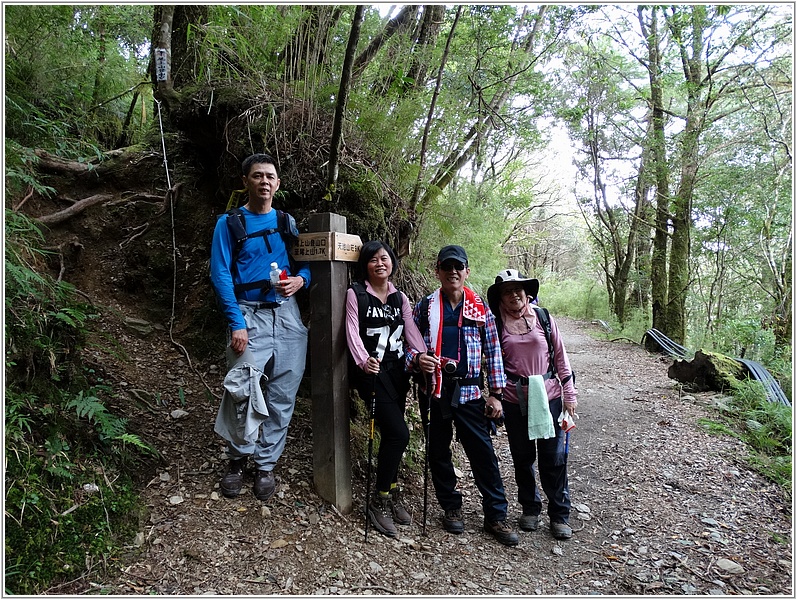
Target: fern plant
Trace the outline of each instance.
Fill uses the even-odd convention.
[[[744,441],[749,451],[743,459],[754,469],[791,493],[792,477],[792,408],[781,404],[768,401],[762,384],[755,380],[739,381],[733,386],[731,402],[718,413],[722,423],[704,421],[700,424],[713,433],[732,436]]]
[[[53,280],[43,267],[42,235],[34,223],[14,211],[6,211],[5,374],[6,378],[5,437],[6,593],[37,594],[62,578],[74,578],[73,567],[87,564],[86,555],[106,557],[120,547],[119,536],[127,536],[137,525],[137,497],[128,474],[152,449],[138,436],[127,430],[127,420],[112,413],[108,407],[114,391],[81,364],[81,353],[96,314],[92,307],[78,301],[71,286]],[[75,502],[76,493],[90,482],[102,493]],[[113,487],[105,482],[115,480]]]

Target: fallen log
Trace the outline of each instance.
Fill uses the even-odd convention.
[[[737,360],[721,354],[698,350],[691,361],[685,360],[677,360],[668,368],[668,377],[689,385],[690,391],[700,392],[705,391],[723,391],[732,387],[733,383],[744,378],[747,374],[745,369]]]
[[[36,149],[35,154],[39,160],[37,166],[39,169],[51,172],[60,173],[64,172],[69,173],[84,173],[96,169],[97,165],[87,162],[70,161],[62,158],[40,149]]]
[[[33,150],[38,159],[37,166],[38,170],[54,173],[62,173],[81,174],[91,172],[101,172],[107,169],[108,162],[121,157],[124,157],[125,153],[131,153],[131,148],[124,148],[107,151],[103,153],[102,160],[95,158],[89,161],[84,162],[65,159],[41,149]]]
[[[36,218],[37,221],[47,226],[55,225],[67,220],[80,213],[86,209],[96,204],[111,200],[113,196],[105,194],[98,194],[83,199],[76,202],[71,206],[63,210]]]

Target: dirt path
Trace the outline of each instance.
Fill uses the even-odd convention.
[[[710,415],[711,396],[685,397],[665,374],[670,361],[653,355],[628,342],[599,342],[586,335],[591,325],[559,318],[577,378],[580,418],[571,439],[570,474],[574,538],[560,543],[549,535],[546,522],[536,533],[522,533],[518,548],[504,548],[481,531],[481,505],[465,459],[460,457],[466,531],[462,536],[447,535],[439,525],[439,512],[432,496],[428,537],[421,536],[422,479],[405,482],[416,523],[401,531],[399,540],[389,540],[372,531],[366,545],[360,513],[364,484],[356,468],[355,513],[343,516],[313,493],[309,400],[300,398],[285,454],[277,470],[283,486],[266,506],[257,501],[247,489],[236,501],[219,497],[216,484],[225,467],[222,440],[212,432],[215,408],[178,352],[127,332],[118,337],[135,361],[118,365],[126,387],[151,391],[184,388],[187,416],[175,419],[169,414],[180,405],[153,406],[140,418],[166,460],[143,491],[150,515],[125,561],[122,575],[112,581],[94,581],[82,591],[122,594],[342,595],[347,594],[478,595],[631,594],[792,594],[791,503],[773,486],[743,466],[744,446],[732,439],[708,436],[698,425],[698,419]],[[510,501],[510,516],[519,512],[506,435],[501,431],[495,441]],[[173,365],[160,382],[152,377],[162,365]],[[221,382],[219,369],[204,376],[212,386]]]

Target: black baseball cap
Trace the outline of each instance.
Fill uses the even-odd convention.
[[[449,245],[444,247],[438,252],[437,263],[438,266],[447,260],[456,260],[468,266],[468,260],[466,252],[461,246],[455,245]]]

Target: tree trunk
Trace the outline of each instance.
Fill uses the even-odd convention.
[[[122,133],[119,142],[119,146],[125,147],[130,144],[131,136],[131,130],[134,111],[135,107],[140,96],[140,90],[136,89],[133,95],[122,129]]]
[[[635,262],[634,268],[636,275],[629,298],[630,306],[647,312],[650,300],[651,252],[652,248],[651,237],[652,224],[654,220],[654,214],[649,197],[652,187],[651,183],[646,181],[645,186],[641,192],[641,199],[639,231],[636,237]]]
[[[692,202],[699,166],[699,138],[705,123],[704,107],[701,98],[703,87],[712,83],[702,81],[703,37],[706,21],[706,6],[689,6],[691,47],[686,42],[681,21],[675,13],[668,23],[679,43],[687,94],[687,110],[685,128],[682,136],[680,157],[681,167],[679,187],[674,199],[672,221],[673,227],[668,280],[668,296],[663,333],[675,341],[683,344],[686,336],[685,323],[686,297],[689,286],[689,266],[692,217]],[[707,99],[704,106],[710,105]]]
[[[406,5],[397,16],[389,20],[383,31],[374,37],[364,51],[358,56],[354,62],[352,74],[352,83],[356,82],[361,76],[370,62],[377,54],[382,47],[395,35],[410,29],[415,22],[415,18],[418,12],[419,5]]]
[[[792,342],[792,263],[791,243],[789,243],[787,249],[787,254],[783,269],[783,293],[776,308],[777,312],[774,330],[776,341],[781,347],[787,347],[791,348]]]
[[[410,209],[414,213],[417,207],[423,178],[425,171],[429,132],[430,131],[437,100],[442,83],[442,79],[452,39],[463,8],[459,5],[448,36],[438,72],[435,88],[428,112],[423,134],[419,159],[419,170],[417,179],[410,204]],[[407,253],[409,253],[409,242],[407,245]]]
[[[652,135],[650,141],[651,160],[655,171],[656,193],[656,205],[653,248],[650,264],[652,327],[665,332],[667,297],[667,269],[669,210],[669,168],[667,159],[665,130],[665,114],[663,100],[663,90],[661,58],[659,46],[661,42],[658,28],[657,7],[651,7],[649,26],[644,21],[644,9],[638,8],[638,15],[643,37],[647,42],[649,66],[648,70],[651,93],[651,105]]]
[[[787,242],[780,253],[776,253],[774,241],[772,237],[773,225],[778,206],[782,203],[780,182],[790,173],[792,163],[790,156],[777,171],[777,180],[772,206],[767,208],[767,214],[759,238],[759,244],[771,277],[771,294],[774,300],[774,311],[771,325],[778,346],[791,346],[792,340],[792,234],[790,229]]]
[[[96,106],[100,103],[102,82],[107,59],[107,54],[105,28],[105,24],[103,18],[105,7],[101,5],[96,8],[98,9],[99,22],[97,26],[97,34],[99,39],[97,61],[94,83],[94,88],[92,94],[92,106]]]
[[[353,18],[347,47],[345,54],[336,106],[330,143],[330,152],[328,168],[326,199],[331,200],[334,193],[339,171],[339,156],[345,110],[352,70],[352,65],[359,37],[364,11],[364,5],[357,5]]]
[[[417,41],[413,53],[413,60],[406,76],[412,81],[412,89],[416,91],[421,89],[425,86],[429,67],[429,63],[427,55],[427,49],[435,47],[442,25],[445,19],[446,5],[425,5],[419,33],[415,37]],[[457,21],[462,7],[458,6]]]
[[[196,81],[199,74],[195,71],[195,67],[200,61],[197,55],[198,47],[201,42],[204,27],[208,22],[208,6],[201,5],[181,5],[175,6],[171,36],[171,55],[172,83],[177,90]]]
[[[150,65],[151,69],[151,76],[155,90],[154,95],[155,99],[164,102],[169,112],[179,108],[181,99],[179,95],[174,89],[172,74],[172,58],[171,53],[172,31],[175,11],[177,7],[173,5],[158,5],[155,10],[155,32],[153,36]]]

